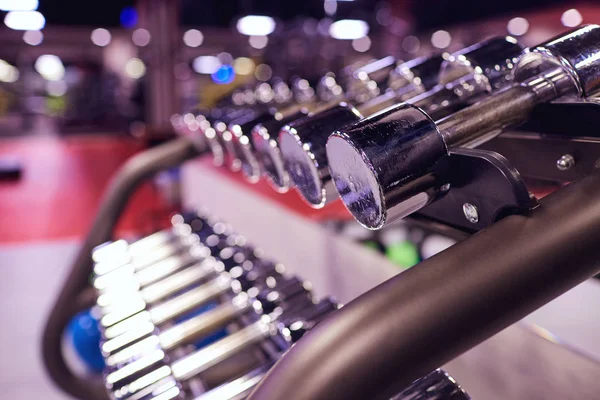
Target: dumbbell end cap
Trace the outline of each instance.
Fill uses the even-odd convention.
[[[361,225],[368,229],[374,230],[379,229],[385,225],[387,216],[384,196],[374,167],[366,155],[353,141],[349,136],[342,132],[336,130],[329,139],[326,146],[329,164],[336,190],[348,210]]]
[[[252,131],[252,139],[258,160],[262,166],[267,177],[267,180],[273,189],[279,193],[286,193],[290,187],[290,178],[285,168],[283,159],[281,156],[280,150],[275,138],[271,137],[268,131],[262,124],[257,124]]]
[[[523,81],[536,74],[552,68],[561,67],[571,79],[579,95],[583,97],[587,97],[596,94],[600,91],[600,26],[591,24],[578,27],[566,33],[560,35],[546,42],[527,50],[519,60],[513,72],[516,81]]]
[[[256,183],[259,181],[261,174],[260,165],[256,157],[250,140],[250,136],[243,132],[239,124],[231,127],[233,136],[232,140],[239,156],[241,171],[248,182],[252,183]]]
[[[295,128],[289,125],[285,125],[280,131],[279,138],[279,145],[284,159],[287,172],[301,195],[308,205],[316,209],[322,208],[326,203],[326,191],[323,185],[319,174],[317,162],[314,155],[310,150],[308,146],[304,144],[298,135]]]

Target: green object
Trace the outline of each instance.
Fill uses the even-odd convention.
[[[404,268],[408,268],[413,266],[420,262],[420,259],[417,247],[412,243],[408,241],[404,241],[387,246],[385,253],[388,259],[399,266]]]

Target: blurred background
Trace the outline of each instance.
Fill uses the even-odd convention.
[[[514,35],[526,46],[538,43],[573,26],[600,21],[599,1],[527,0],[479,1],[471,0],[305,0],[297,2],[274,0],[0,0],[0,321],[14,321],[11,330],[0,328],[0,384],[7,399],[64,399],[64,395],[53,389],[43,372],[37,347],[44,317],[81,238],[89,226],[109,178],[129,156],[171,138],[171,115],[210,107],[235,90],[240,103],[251,103],[255,92],[243,89],[253,82],[300,77],[310,80],[331,71],[338,72],[345,66],[387,56],[407,60],[437,51],[453,51],[493,35]],[[120,223],[119,234],[129,236],[150,233],[163,226],[169,215],[179,207],[177,170],[162,174],[136,194]],[[412,229],[375,237],[345,226],[341,221],[328,221],[334,229],[381,251],[404,268],[452,243],[442,237],[434,250],[423,250],[426,233]],[[301,213],[311,212],[296,198]]]

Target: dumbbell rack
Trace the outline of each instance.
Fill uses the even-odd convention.
[[[121,240],[107,242],[94,250],[92,257],[95,263],[93,285],[98,297],[94,313],[98,315],[102,339],[100,347],[106,363],[104,381],[111,400],[179,400],[183,399],[208,400],[243,400],[269,371],[277,359],[308,332],[342,306],[331,298],[318,299],[313,295],[310,283],[288,273],[283,265],[267,258],[262,250],[253,246],[242,236],[234,232],[229,225],[202,211],[173,216],[171,227],[133,242]],[[437,369],[396,392],[392,400],[425,399],[440,399],[466,400],[470,398],[453,378],[441,369]]]
[[[295,193],[287,193],[285,197],[267,194],[257,185],[248,184],[224,169],[214,167],[208,159],[189,161],[182,169],[183,202],[188,207],[204,206],[229,222],[267,252],[285,264],[290,271],[312,281],[316,295],[331,295],[345,303],[400,272],[399,268],[380,255],[346,238],[333,234],[323,219],[346,219],[339,203],[330,204],[319,214],[327,216],[318,219],[310,207],[295,206],[295,201],[288,201]],[[600,330],[593,330],[587,339],[576,332],[587,331],[594,320],[593,313],[581,313],[581,303],[594,304],[600,300],[600,286],[597,282],[589,281],[528,317],[520,324],[514,325],[446,365],[445,369],[461,383],[473,398],[505,398],[530,400],[533,392],[541,398],[593,398],[600,390],[600,383],[596,378],[600,373],[600,349],[592,339]],[[568,315],[572,330],[564,329],[560,315]],[[566,377],[576,377],[577,385],[570,383]],[[532,371],[526,380],[523,376],[523,370]],[[556,331],[561,337],[554,337]]]

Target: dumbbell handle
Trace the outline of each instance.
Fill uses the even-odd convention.
[[[184,381],[194,377],[222,361],[259,342],[273,335],[276,331],[273,324],[260,320],[222,339],[175,362],[170,366],[174,377],[179,381]]]
[[[268,314],[275,312],[272,316],[276,319],[281,312],[294,311],[306,305],[303,301],[285,304],[284,310],[276,311],[278,307],[299,295],[308,294],[301,281],[295,277],[278,282],[275,290],[269,289],[265,290],[255,298],[249,296],[245,293],[241,293],[228,302],[213,309],[169,328],[159,334],[142,339],[149,331],[137,328],[124,337],[117,337],[104,343],[102,348],[108,355],[117,350],[122,349],[109,357],[108,365],[116,365],[130,359],[146,350],[157,346],[166,351],[185,343],[188,343],[226,325],[234,319],[250,310],[254,306],[257,312]],[[145,313],[148,321],[154,326],[163,324],[205,304],[207,299],[211,299],[220,294],[223,286],[228,287],[227,282],[220,282],[216,280],[216,285],[210,284],[203,289],[193,290],[175,298]],[[306,296],[307,301],[311,298]]]
[[[250,392],[262,379],[267,372],[272,367],[273,363],[269,363],[239,378],[218,387],[195,398],[195,400],[243,400]]]
[[[130,343],[134,343],[126,347],[120,345],[121,350],[110,356],[106,360],[107,366],[117,366],[135,358],[137,355],[146,353],[149,350],[160,348],[165,351],[171,350],[183,344],[192,342],[197,339],[205,336],[228,324],[237,317],[247,311],[251,308],[251,304],[245,294],[236,297],[233,302],[220,305],[209,311],[193,317],[167,329],[161,332],[157,335],[151,335],[135,343],[133,341],[140,338],[133,337]]]
[[[262,318],[248,326],[222,339],[175,362],[171,366],[173,376],[179,381],[189,379],[205,371],[212,366],[257,343],[270,337],[276,337],[281,334],[278,329],[280,327],[278,321],[270,317]],[[305,314],[304,321],[312,325],[317,323],[328,313],[335,309],[331,307],[324,307],[325,301],[316,306],[309,307],[306,312],[298,310],[294,310],[294,314],[301,315]],[[288,325],[293,325],[294,317],[288,319]]]
[[[231,288],[231,281],[226,275],[222,275],[210,282],[192,289],[159,305],[148,310],[151,322],[157,325],[162,324],[185,313],[203,305],[212,300],[228,292]],[[122,323],[126,322],[128,318],[138,312],[143,311],[146,305],[142,300],[138,301],[134,301],[127,305],[111,313],[104,315],[101,319],[101,325],[105,327],[110,327],[118,323]]]
[[[506,90],[491,96],[467,108],[453,114],[438,123],[438,128],[447,147],[464,146],[475,146],[486,140],[490,139],[507,127],[517,125],[526,121],[534,107],[542,103],[551,101],[561,96],[577,92],[571,79],[562,68],[555,68],[535,76],[519,85],[513,86]]]
[[[129,290],[123,288],[123,290],[110,290],[102,294],[98,297],[97,304],[103,308],[103,313],[107,313],[114,309],[122,307],[124,301],[129,301],[135,292],[139,290],[139,297],[148,305],[154,304],[176,293],[185,288],[212,276],[217,273],[214,260],[206,261],[194,264],[162,280],[141,288],[138,282],[132,282]],[[179,265],[185,265],[186,261],[177,265],[170,264],[175,268],[166,268],[168,270],[178,269]],[[160,264],[165,267],[167,263]]]

